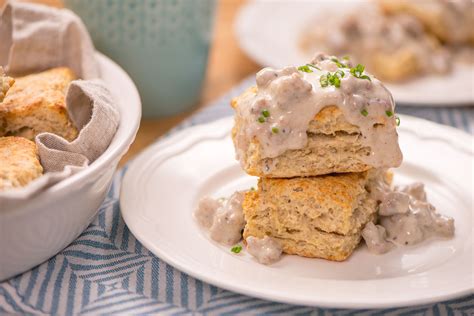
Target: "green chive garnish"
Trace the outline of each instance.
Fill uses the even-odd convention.
[[[364,110],[361,110],[361,114],[364,116],[367,116],[368,115],[368,111],[366,109],[362,109]]]
[[[326,75],[322,75],[320,78],[320,83],[321,87],[327,87],[329,84],[328,80],[328,76]]]
[[[272,133],[276,134],[279,133],[279,129],[276,127],[274,127],[270,130],[272,130]]]
[[[333,57],[332,59],[331,57],[331,61],[332,61],[340,68],[347,68],[347,65],[346,65],[338,60],[338,59]]]
[[[242,248],[242,246],[241,245],[237,245],[231,248],[231,252],[235,253],[237,254],[241,252]]]
[[[307,64],[308,67],[311,67],[318,70],[320,70],[322,69],[312,64]]]
[[[397,126],[400,126],[400,119],[398,116],[395,118]]]
[[[300,71],[308,73],[312,73],[314,71],[310,69],[308,65],[303,65],[305,66],[299,66],[298,69]]]
[[[267,110],[263,110],[262,113],[263,117],[267,118],[268,117],[270,116],[270,112]]]
[[[312,64],[305,64],[307,65],[300,66],[299,65],[298,70],[304,72],[308,73],[312,73],[314,71],[309,67],[315,68],[313,69],[321,70],[320,68]]]
[[[261,115],[258,119],[258,122],[263,123],[265,122],[265,118],[262,116]]]
[[[330,75],[329,80],[330,84],[335,86],[337,88],[341,87],[340,86],[340,78],[335,74],[331,76]]]
[[[320,78],[320,83],[321,87],[326,87],[330,85],[331,85],[337,88],[340,88],[341,82],[341,78],[345,77],[345,73],[341,70],[337,70],[339,71],[332,73],[329,72],[324,75],[323,74]]]
[[[393,116],[393,112],[389,110],[388,110],[385,112],[388,117],[389,117]]]
[[[365,66],[361,65],[363,64],[358,64],[357,66],[350,69],[350,73],[355,77],[361,79],[366,79],[370,81],[371,81],[371,78],[369,76],[365,75],[363,75],[364,69],[365,71]]]

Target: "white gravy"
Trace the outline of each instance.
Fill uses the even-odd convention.
[[[245,225],[245,221],[242,209],[242,204],[244,196],[243,192],[237,191],[228,198],[216,199],[205,197],[200,200],[198,207],[193,214],[195,218],[202,228],[207,229],[212,240],[225,245],[233,245],[239,242],[242,237],[242,231]]]
[[[387,252],[391,250],[395,245],[392,243],[386,240],[387,236],[385,228],[382,226],[373,224],[371,221],[365,227],[362,232],[362,236],[365,241],[368,248],[370,252],[378,254],[382,254]]]
[[[247,246],[247,250],[259,263],[267,265],[273,263],[277,261],[281,258],[282,252],[282,248],[279,242],[275,239],[266,235],[264,238],[257,238],[250,235],[246,240]]]
[[[247,97],[237,109],[237,114],[243,125],[236,137],[236,147],[237,157],[243,165],[243,155],[253,138],[257,138],[262,148],[263,156],[272,158],[292,149],[301,149],[307,145],[307,131],[310,121],[325,107],[333,105],[338,106],[350,123],[359,127],[361,131],[363,144],[371,148],[371,154],[364,159],[366,163],[376,168],[398,166],[402,160],[402,154],[398,145],[398,136],[396,130],[395,105],[391,94],[379,80],[364,72],[370,79],[362,79],[351,74],[349,60],[339,60],[349,67],[339,67],[330,57],[319,53],[311,63],[320,70],[310,66],[311,73],[301,71],[296,67],[288,67],[281,69],[266,68],[257,73],[256,78],[258,92],[254,95]],[[322,86],[320,78],[339,71],[340,87],[334,85]]]
[[[301,42],[302,47],[305,51],[312,52],[317,48],[335,55],[352,55],[356,61],[366,64],[373,71],[379,71],[382,66],[374,56],[382,54],[394,59],[399,58],[408,52],[416,61],[418,73],[435,73],[444,74],[450,71],[452,64],[452,57],[448,50],[438,44],[436,40],[425,32],[423,24],[415,17],[405,14],[385,15],[377,8],[371,5],[348,12],[337,17],[333,15],[323,14],[316,18],[302,35]],[[457,33],[460,27],[452,27],[457,31],[449,33]],[[453,14],[445,14],[447,18]],[[403,69],[397,70],[403,73]],[[466,34],[460,36],[466,37]]]
[[[379,225],[375,225],[371,223],[367,224],[362,233],[362,235],[370,251],[379,254],[384,253],[392,249],[394,245],[401,246],[417,244],[429,238],[434,237],[450,238],[454,236],[454,220],[450,218],[437,213],[435,207],[427,201],[423,183],[416,183],[406,186],[396,188],[392,191],[387,184],[378,183],[373,185],[371,193],[373,197],[381,202],[379,209],[380,221]]]

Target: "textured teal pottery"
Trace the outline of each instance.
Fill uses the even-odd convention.
[[[188,110],[198,101],[206,68],[215,10],[215,0],[65,0],[65,5],[81,17],[88,29],[97,49],[119,63],[130,75],[138,87],[142,100],[144,117],[168,116]]]

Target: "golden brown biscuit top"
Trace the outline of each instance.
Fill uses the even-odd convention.
[[[67,87],[71,81],[75,79],[75,75],[71,69],[62,67],[49,70],[39,73],[17,78],[14,85],[9,90],[3,102],[0,106],[0,111],[8,111],[14,108],[24,108],[38,103],[59,105],[65,108],[65,102],[58,102],[58,100],[64,100]]]
[[[36,144],[30,140],[20,137],[0,137],[0,189],[6,189],[25,185],[32,180],[38,177],[42,174],[43,170],[38,158]]]
[[[294,200],[299,200],[311,196],[316,205],[331,205],[336,204],[342,208],[351,210],[357,206],[359,196],[367,192],[364,187],[368,180],[368,172],[360,172],[362,173],[341,174],[302,178],[280,179],[269,179],[259,180],[259,186],[264,190],[271,188],[272,195],[278,196],[283,195],[291,191],[291,195]]]

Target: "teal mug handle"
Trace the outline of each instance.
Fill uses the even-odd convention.
[[[190,109],[199,99],[206,68],[214,18],[216,0],[90,0],[64,0],[65,5],[81,17],[89,31],[97,49],[113,59],[125,69],[136,83],[142,99],[144,117],[158,117],[176,114]]]

